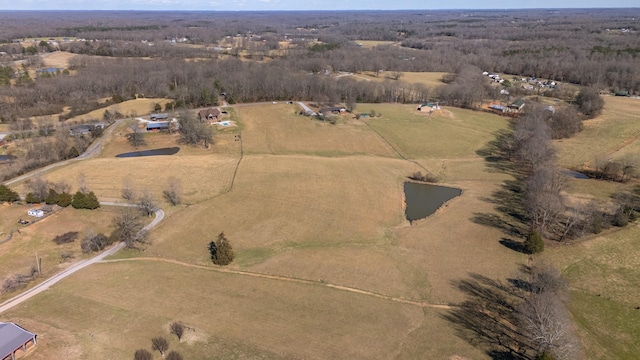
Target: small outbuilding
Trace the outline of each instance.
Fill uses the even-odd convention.
[[[146,130],[148,131],[152,131],[169,130],[170,128],[170,122],[166,121],[168,122],[148,122],[146,125]]]
[[[0,322],[0,359],[5,360],[9,359],[14,360],[23,355],[27,350],[36,345],[36,339],[37,335],[28,331],[13,323]]]
[[[150,119],[154,121],[168,119],[169,116],[168,113],[160,113],[156,114],[152,114],[150,115]]]
[[[30,216],[37,217],[39,218],[44,216],[44,211],[40,209],[29,209],[28,211],[28,215]]]

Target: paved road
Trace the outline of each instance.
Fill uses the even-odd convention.
[[[95,257],[75,263],[63,271],[57,274],[28,290],[0,304],[0,314],[44,291],[61,280],[82,269],[90,265],[100,261],[109,256],[114,254],[124,247],[124,243],[118,243],[118,244],[106,250]],[[146,231],[150,230],[159,224],[164,219],[164,212],[161,208],[155,211],[155,217],[152,222],[145,226],[141,231]],[[136,207],[136,205],[123,203],[105,202],[101,202],[101,205],[110,206]]]
[[[102,136],[95,140],[87,149],[84,153],[79,156],[75,158],[51,164],[42,168],[38,169],[6,181],[3,183],[6,185],[10,185],[36,175],[47,171],[51,169],[59,167],[70,163],[76,161],[91,158],[96,156],[100,153],[102,146],[103,141],[106,137],[110,135],[122,120],[116,120],[115,123],[109,126]]]
[[[305,104],[302,102],[297,102],[297,104],[303,108],[306,114],[307,113],[313,115],[317,114]]]

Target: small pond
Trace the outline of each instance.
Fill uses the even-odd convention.
[[[173,155],[179,152],[180,148],[178,147],[173,147],[169,148],[163,148],[141,151],[129,152],[116,155],[116,157],[120,158],[137,157],[151,156],[168,155]]]
[[[577,171],[566,169],[565,169],[561,171],[566,175],[576,179],[589,179],[589,175],[588,177],[587,175]]]
[[[16,156],[10,155],[0,155],[0,162],[2,162],[14,160],[16,159]]]
[[[409,182],[405,182],[404,187],[406,206],[405,213],[407,220],[412,221],[425,218],[436,212],[444,203],[462,194],[462,190],[458,189],[434,185]]]

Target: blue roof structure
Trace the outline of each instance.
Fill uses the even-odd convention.
[[[17,350],[21,348],[30,341],[36,342],[36,334],[30,332],[13,323],[8,323],[0,322],[0,359],[6,358],[12,355]]]

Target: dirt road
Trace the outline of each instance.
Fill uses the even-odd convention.
[[[44,291],[61,280],[86,267],[100,261],[109,256],[114,254],[124,247],[124,243],[119,243],[96,256],[92,258],[75,263],[63,271],[57,274],[28,290],[0,304],[0,314]],[[164,212],[161,208],[155,211],[155,217],[152,222],[145,226],[141,231],[149,231],[159,224],[164,219]],[[101,205],[108,206],[136,207],[136,205],[131,204],[108,202],[101,202]]]

